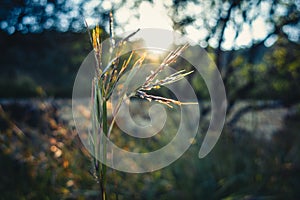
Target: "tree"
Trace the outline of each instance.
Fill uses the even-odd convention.
[[[271,57],[276,57],[276,55],[269,55],[279,50],[273,48],[267,50],[265,44],[277,38],[282,39],[287,41],[284,48],[286,52],[291,45],[299,49],[299,30],[297,26],[300,22],[300,8],[296,1],[274,0],[223,0],[201,1],[194,0],[190,1],[184,1],[174,0],[173,5],[170,9],[174,28],[184,33],[191,27],[203,33],[200,42],[203,46],[210,45],[214,48],[208,48],[206,49],[214,54],[216,64],[222,75],[227,92],[229,104],[228,110],[229,112],[237,100],[242,98],[252,98],[249,94],[253,93],[254,88],[261,84],[266,84],[262,79],[258,84],[257,76],[261,77],[261,71],[258,66],[262,64],[267,68],[264,78],[274,78],[278,82],[274,75],[274,72],[279,72],[278,65],[274,62],[277,60],[270,60]],[[264,23],[266,33],[259,37],[256,37],[250,34],[248,43],[244,46],[238,46],[237,42],[240,36],[245,33],[245,29],[258,32],[264,30],[259,30],[256,26],[260,23]],[[288,62],[293,63],[294,79],[299,71],[300,66],[294,62],[297,57],[290,56],[282,58],[283,63],[280,65],[289,65]],[[286,81],[290,81],[288,74],[288,67],[281,66],[281,71],[284,71]],[[228,38],[232,39],[232,46],[225,45]],[[263,109],[269,106],[255,106],[255,109]],[[274,95],[270,98],[278,97],[280,101],[280,95]],[[269,88],[265,88],[264,92],[268,92]],[[186,15],[186,10],[192,11]],[[278,106],[283,106],[283,104],[278,104]],[[283,75],[279,77],[283,78]]]
[[[261,67],[257,66],[263,64],[267,69],[267,77],[276,79],[276,76],[268,76],[274,73],[276,66],[267,57],[273,57],[268,55],[264,56],[269,50],[275,53],[274,49],[266,48],[265,44],[271,44],[279,38],[287,38],[288,44],[283,47],[287,49],[291,42],[295,43],[295,48],[299,48],[299,30],[298,28],[300,16],[300,7],[298,1],[286,0],[214,0],[210,1],[192,0],[174,0],[168,4],[164,4],[173,22],[173,28],[187,34],[192,29],[199,33],[199,44],[214,55],[215,61],[222,75],[228,96],[229,104],[229,112],[238,99],[251,98],[254,92],[257,96],[257,91],[253,92],[254,88],[261,88],[257,81],[263,81],[256,77],[262,77]],[[45,1],[41,0],[15,1],[4,0],[0,9],[0,28],[12,34],[14,31],[29,32],[41,32],[46,29],[54,29],[60,31],[81,31],[85,29],[83,19],[100,19],[95,23],[100,23],[103,27],[107,26],[109,9],[113,9],[117,13],[119,8],[125,6],[132,9],[137,9],[142,1],[138,0],[133,1],[132,5],[128,7],[129,1],[117,2],[111,2],[106,6],[107,2],[89,1],[80,1],[74,2],[70,0],[64,1],[57,0]],[[295,63],[293,68],[297,68],[293,73],[298,70],[299,66]],[[242,37],[245,33],[249,36],[246,39]],[[286,62],[290,62],[290,58],[285,57]],[[252,34],[255,32],[262,34],[256,35]],[[265,88],[263,92],[268,91],[269,88]],[[280,96],[273,95],[272,98],[276,98]],[[149,0],[150,3],[156,3],[155,1]],[[281,71],[287,69],[283,67]],[[243,76],[242,81],[239,76]],[[189,10],[188,14],[185,10]],[[288,76],[284,76],[288,80]]]
[[[109,20],[108,19],[109,9],[104,9],[103,2],[87,1],[76,1],[68,0],[64,1],[60,0],[15,0],[11,1],[7,0],[2,0],[0,8],[0,30],[3,30],[11,34],[15,32],[30,33],[42,32],[49,29],[64,32],[69,31],[76,32],[85,30],[84,19],[92,18],[97,19],[95,23],[101,23],[102,26],[105,26]],[[118,5],[115,6],[117,9]]]

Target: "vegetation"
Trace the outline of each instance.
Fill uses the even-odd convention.
[[[299,173],[300,163],[298,157],[300,152],[299,145],[300,139],[298,134],[300,113],[298,107],[296,112],[285,119],[285,126],[276,132],[271,139],[267,141],[254,137],[252,133],[240,130],[233,131],[227,127],[224,131],[220,140],[216,147],[209,156],[201,160],[196,157],[201,144],[201,136],[196,137],[196,143],[178,160],[168,167],[152,173],[140,174],[129,174],[107,169],[107,181],[108,199],[115,199],[115,192],[120,199],[175,199],[179,198],[198,199],[298,199]],[[70,101],[51,101],[47,102],[37,101],[23,101],[23,103],[16,103],[2,104],[0,115],[1,133],[1,182],[0,187],[1,199],[96,199],[99,194],[98,185],[93,176],[89,173],[93,167],[86,151],[81,145],[78,137],[67,121],[62,120],[60,116],[70,108]],[[128,142],[125,147],[130,148]]]
[[[90,1],[81,1],[72,7],[65,1],[3,1],[0,5],[0,42],[2,50],[0,56],[0,177],[0,199],[96,199],[100,196],[110,199],[299,199],[300,173],[300,145],[299,128],[300,110],[299,106],[300,92],[299,83],[300,79],[299,2],[282,0],[254,0],[170,1],[167,7],[173,23],[173,28],[186,34],[191,27],[198,31],[205,30],[207,34],[199,42],[207,51],[215,61],[223,78],[229,103],[227,121],[220,140],[212,152],[202,160],[198,159],[198,153],[203,137],[200,133],[204,132],[207,128],[210,115],[209,95],[202,79],[194,74],[185,74],[194,69],[181,60],[176,61],[187,69],[175,79],[188,75],[187,79],[191,82],[201,103],[202,120],[199,134],[188,151],[169,167],[151,173],[141,174],[131,174],[120,172],[107,168],[92,157],[81,144],[71,117],[62,117],[72,109],[70,99],[60,100],[56,98],[70,98],[75,77],[80,64],[92,48],[100,51],[96,38],[101,30],[101,41],[110,36],[105,29],[109,21],[109,12],[100,2],[86,17],[98,18],[102,26],[95,29],[91,47],[81,16]],[[115,85],[113,81],[104,81],[103,77],[116,77],[109,80],[117,80],[123,71],[146,58],[129,54],[119,58],[129,61],[123,70],[115,65],[105,72],[101,71],[94,81],[94,127],[99,121],[106,135],[113,131],[111,139],[124,149],[131,150],[138,145],[143,146],[143,140],[129,140],[118,130],[107,128],[109,120],[106,115],[97,115],[101,112],[106,114],[106,101]],[[250,42],[243,46],[235,45],[246,24],[255,30],[255,21],[262,17],[270,28],[265,36],[260,38],[252,37]],[[144,85],[136,96],[161,102],[166,106],[178,103],[176,100],[159,98],[168,93],[146,93],[148,88],[160,87],[150,80],[149,84]],[[280,127],[267,138],[263,136],[257,137],[259,126],[263,126],[261,112],[274,111],[277,115],[268,117],[269,126],[275,123]],[[233,46],[228,48],[225,44],[228,29],[234,29]],[[112,4],[114,13],[125,6],[127,1]],[[250,113],[252,121],[257,121],[256,125],[240,120]],[[274,119],[282,110],[286,111],[280,123]],[[197,14],[185,11],[192,7],[201,8]],[[184,51],[192,57],[194,45]],[[138,8],[142,1],[135,0],[132,9]],[[157,149],[157,144],[153,142],[153,148]]]

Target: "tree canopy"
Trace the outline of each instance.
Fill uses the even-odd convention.
[[[149,0],[145,2],[152,5],[161,4],[170,17],[174,29],[188,35],[192,32],[198,43],[212,55],[222,75],[227,92],[230,105],[240,98],[259,98],[280,99],[286,101],[295,101],[290,99],[297,99],[299,95],[294,88],[299,80],[299,41],[300,32],[299,28],[300,10],[299,1],[285,0],[214,0],[210,1],[190,0],[175,0],[165,1]],[[35,43],[37,48],[32,51],[44,52],[36,49],[44,48],[42,44],[53,44],[57,38],[50,38],[50,32],[81,32],[86,30],[84,19],[89,21],[92,25],[99,24],[108,31],[108,14],[111,9],[115,16],[115,25],[121,29],[126,21],[119,20],[119,15],[128,17],[138,18],[140,13],[139,8],[145,1],[100,1],[90,0],[86,1],[76,0],[17,0],[12,1],[2,0],[0,10],[0,29],[10,34],[19,33],[11,38],[2,37],[3,47],[8,50],[3,56],[4,67],[13,66],[9,71],[14,71],[9,74],[18,74],[17,71],[23,71],[37,65],[36,62],[23,63],[21,68],[17,66],[7,54],[19,57],[25,50],[30,44],[22,42],[26,37],[18,34],[35,33],[43,33],[44,37],[36,38],[41,44]],[[73,36],[69,34],[75,40],[69,39],[68,47],[58,45],[53,53],[62,51],[69,55],[71,61],[63,64],[65,68],[71,69],[70,65],[80,66],[80,62],[76,56],[79,52],[72,53],[70,46],[83,47],[84,40],[79,39],[87,36]],[[57,63],[60,59],[56,57],[50,59],[48,54],[48,60],[41,60],[45,68],[36,67],[30,74],[35,70],[58,69],[55,73],[64,68]],[[201,85],[201,81],[195,78],[193,82],[196,88],[199,88],[199,96],[205,97],[205,91],[201,96],[200,91],[206,87]],[[264,82],[265,78],[275,81]],[[20,60],[25,60],[21,55]],[[79,61],[74,64],[74,60]],[[11,54],[8,52],[16,52]]]

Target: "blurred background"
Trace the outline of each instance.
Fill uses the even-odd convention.
[[[227,119],[221,138],[211,153],[203,159],[197,159],[203,135],[199,134],[188,151],[178,160],[171,165],[161,170],[145,174],[128,174],[112,170],[108,170],[108,199],[300,199],[300,173],[300,123],[300,29],[300,0],[294,0],[169,0],[165,1],[153,0],[146,1],[56,0],[1,0],[0,5],[0,184],[0,199],[97,199],[99,194],[99,186],[93,176],[91,158],[80,142],[72,119],[71,106],[71,98],[74,79],[82,61],[92,49],[84,22],[84,18],[91,29],[100,24],[106,38],[108,32],[109,12],[113,11],[116,34],[143,28],[152,27],[178,31],[191,39],[207,51],[221,72],[227,93],[228,103]],[[210,99],[204,83],[201,77],[191,76],[189,80],[193,86],[199,99],[205,103]],[[210,107],[208,103],[201,105],[202,115],[207,117],[200,123],[202,133],[206,130],[210,113]],[[130,148],[134,143],[125,144],[125,148]]]

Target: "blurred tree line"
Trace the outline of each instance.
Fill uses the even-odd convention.
[[[199,30],[207,30],[200,42],[213,56],[218,67],[222,74],[231,105],[235,102],[236,96],[243,98],[257,97],[262,98],[285,99],[288,95],[290,100],[299,98],[299,90],[295,87],[299,77],[299,27],[299,1],[279,0],[254,0],[250,1],[240,0],[186,1],[173,0],[170,5],[165,5],[170,14],[174,29],[185,33],[191,26]],[[68,96],[70,92],[55,91],[53,83],[57,86],[56,89],[67,88],[71,87],[70,83],[83,57],[89,48],[87,37],[84,33],[83,17],[95,17],[105,27],[107,23],[108,10],[104,8],[104,2],[81,1],[39,0],[9,1],[3,0],[0,6],[0,27],[1,31],[0,38],[2,50],[1,57],[1,88],[7,88],[7,82],[4,78],[11,78],[16,80],[15,84],[40,87],[38,94],[34,88],[29,86],[28,96],[44,93],[40,90],[46,90],[47,95]],[[234,37],[233,45],[243,30],[245,24],[255,26],[255,19],[264,16],[269,33],[262,39],[253,38],[249,45],[237,51],[233,46],[231,50],[224,50],[223,46],[227,29],[233,28]],[[7,94],[1,92],[2,96],[23,96],[21,88],[19,93],[6,90]],[[194,5],[198,5],[199,12],[190,14],[185,12],[185,8],[190,8]],[[277,37],[276,43],[268,48],[264,45],[267,39]],[[118,13],[118,8],[126,5],[126,1],[113,3],[113,10]],[[138,8],[142,1],[135,1],[131,8]],[[43,80],[47,84],[42,84]],[[268,82],[263,81],[267,78]]]
[[[197,30],[205,30],[205,34],[201,39],[200,45],[205,47],[210,52],[216,63],[221,73],[225,85],[228,101],[228,111],[229,113],[237,101],[243,99],[279,100],[277,104],[265,105],[248,106],[242,109],[243,111],[252,110],[264,109],[270,106],[272,107],[289,106],[299,101],[300,94],[300,90],[297,84],[299,82],[300,64],[299,56],[300,54],[300,5],[299,1],[279,0],[235,0],[189,1],[179,1],[175,0],[170,11],[173,20],[174,28],[184,33],[190,28],[194,28]],[[250,41],[242,47],[237,47],[239,37],[246,32],[250,33]],[[267,31],[263,37],[255,37],[255,33],[264,32],[260,29],[258,21],[264,21],[264,25]],[[231,43],[233,44],[228,50],[224,50],[226,45],[226,40],[229,36],[229,34],[233,35]],[[196,13],[186,13],[186,9],[191,9],[196,6],[198,10]],[[276,41],[271,46],[267,43],[271,41]]]
[[[90,50],[90,45],[85,33],[74,33],[70,32],[64,33],[53,31],[45,31],[38,34],[26,34],[16,33],[12,35],[8,35],[2,32],[0,35],[0,41],[3,51],[0,55],[1,63],[0,85],[1,97],[22,97],[45,96],[70,97],[72,92],[72,84],[75,78],[78,69],[85,56]]]
[[[266,99],[279,100],[281,105],[290,105],[296,103],[300,96],[300,89],[297,85],[300,76],[299,57],[300,53],[299,42],[299,32],[300,6],[299,1],[285,0],[214,0],[210,1],[186,0],[174,0],[164,4],[173,22],[173,28],[183,33],[187,33],[189,29],[193,28],[199,31],[205,32],[200,39],[200,45],[210,53],[215,61],[222,75],[227,92],[229,103],[229,110],[239,99]],[[108,7],[105,1],[87,1],[35,0],[11,1],[3,0],[0,6],[0,40],[2,52],[0,56],[1,62],[1,79],[0,83],[1,97],[49,96],[70,97],[72,85],[77,70],[81,62],[90,49],[88,38],[85,30],[83,18],[96,18],[103,28],[107,27],[108,13],[111,8],[117,13],[119,8],[125,7],[133,9],[137,9],[143,1],[136,0],[128,6],[129,1],[113,1]],[[260,32],[256,28],[258,20],[264,21],[267,31],[264,37],[258,38],[252,35],[247,45],[238,46],[237,41],[239,37],[245,30],[245,26],[250,27],[249,31]],[[208,98],[204,83],[196,78],[192,81],[200,97]],[[234,35],[231,47],[225,48],[225,43],[229,33]],[[185,9],[192,9],[193,7],[199,10],[187,13]],[[151,0],[150,3],[158,3]]]

